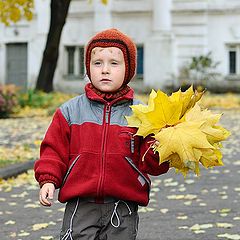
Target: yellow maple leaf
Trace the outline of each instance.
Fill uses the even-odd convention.
[[[204,121],[204,124],[202,124],[201,129],[206,135],[208,140],[211,144],[225,140],[230,134],[231,133],[224,128],[220,126],[216,126],[222,115],[223,114],[215,114],[211,113],[211,111],[206,109],[202,110],[201,110],[200,106],[196,104],[186,115],[185,120],[188,121],[193,121],[195,122],[200,121]]]
[[[182,109],[182,103],[178,101],[172,101],[166,94],[159,90],[157,92],[153,91],[151,93],[148,102],[147,106],[141,104],[132,106],[131,107],[133,111],[133,116],[127,117],[128,125],[132,127],[138,127],[138,130],[136,134],[145,137],[153,132],[155,134],[159,132],[161,128],[168,126],[174,125],[179,121]]]
[[[207,120],[208,122],[211,126],[217,123],[220,119],[222,115],[223,114],[213,114],[210,110],[206,109],[203,109],[203,111],[197,103],[191,110],[190,112],[186,113],[186,121],[192,121]]]
[[[182,103],[178,101],[171,101],[171,100],[166,94],[159,90],[157,92],[157,96],[153,99],[154,105],[154,110],[147,113],[146,114],[148,118],[151,122],[156,128],[160,129],[166,126],[170,126],[175,124],[180,120],[180,116],[182,109]]]
[[[169,160],[169,156],[175,153],[179,156],[178,162],[179,161],[181,162],[176,164],[176,158],[175,161],[175,165],[172,162],[171,165],[177,169],[187,168],[192,170],[198,173],[198,163],[202,155],[201,151],[197,151],[197,149],[211,149],[215,148],[207,141],[206,135],[200,130],[200,126],[204,123],[200,122],[184,122],[175,126],[162,129],[159,133],[155,135],[155,139],[159,141],[159,145],[154,149],[159,152],[160,160],[161,163]],[[183,167],[180,168],[179,165]]]
[[[204,90],[203,92],[199,92],[195,90],[194,92],[193,87],[194,86],[190,86],[185,92],[180,91],[182,90],[180,89],[176,92],[172,93],[172,95],[168,98],[171,100],[177,102],[182,102],[182,109],[181,116],[184,116],[185,113],[194,106],[197,101],[199,101],[204,93]]]
[[[154,110],[154,99],[156,98],[157,94],[154,90],[152,90],[149,97],[148,101],[148,105],[146,105],[140,104],[131,106],[131,107],[133,111],[133,115],[131,116],[126,116],[127,122],[128,120],[128,125],[132,127],[136,127],[139,128],[136,134],[137,135],[144,136],[144,137],[154,132],[155,133],[156,131],[156,134],[159,130],[157,127],[155,130],[153,126],[146,115],[147,112],[150,112]]]
[[[127,119],[129,123],[129,126],[134,127],[138,127],[138,132],[137,130],[136,135],[142,136],[145,137],[149,135],[149,134],[156,133],[159,131],[159,128],[152,123],[146,115],[146,113],[143,113],[137,109],[135,111],[135,116],[134,116],[129,119]]]
[[[221,166],[223,165],[222,158],[222,154],[219,149],[203,149],[202,152],[203,154],[199,161],[200,161],[205,168],[207,168],[217,166]]]
[[[184,166],[184,164],[181,160],[178,154],[174,153],[175,154],[170,155],[168,159],[169,163],[169,165],[171,168],[175,168],[176,172],[181,172],[185,177],[189,171],[189,168]]]
[[[222,155],[220,151],[221,145],[221,141],[225,140],[230,134],[226,129],[220,126],[216,125],[219,121],[221,117],[221,114],[214,114],[210,111],[206,109],[201,109],[197,103],[201,98],[204,92],[194,92],[192,85],[188,90],[184,92],[178,91],[169,96],[159,90],[157,92],[152,91],[149,97],[148,105],[136,105],[132,106],[133,114],[132,116],[127,117],[128,125],[139,129],[136,134],[145,137],[151,134],[158,141],[152,145],[154,151],[159,153],[160,159],[160,163],[167,161],[170,163],[170,167],[174,167],[177,172],[181,172],[185,177],[190,170],[196,173],[197,176],[200,172],[199,162],[206,168],[223,165],[222,159]]]

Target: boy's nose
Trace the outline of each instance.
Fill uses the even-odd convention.
[[[109,74],[110,71],[109,68],[108,64],[103,64],[102,71],[103,74]]]

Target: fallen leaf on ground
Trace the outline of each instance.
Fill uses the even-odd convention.
[[[24,208],[40,208],[40,205],[38,204],[28,204],[24,205]]]
[[[220,228],[232,228],[233,226],[233,224],[227,223],[216,223],[216,226]]]
[[[191,227],[190,226],[190,230],[195,231],[206,229],[211,228],[213,228],[214,225],[209,223],[210,224],[203,224],[199,225],[201,224],[196,224]]]
[[[35,224],[32,226],[32,230],[34,231],[37,231],[41,229],[47,228],[49,225],[48,223],[37,223],[39,224]]]
[[[12,220],[10,220],[4,223],[6,225],[14,225],[16,222]]]
[[[160,212],[164,214],[166,214],[169,210],[165,208],[164,209],[160,209]]]
[[[221,234],[217,235],[217,237],[222,238],[224,238],[232,240],[240,240],[240,235],[236,234],[232,234],[224,233],[226,234]]]
[[[45,240],[52,240],[53,238],[53,236],[41,236],[40,239]]]
[[[22,230],[21,233],[18,234],[18,236],[22,237],[29,236],[31,234]]]

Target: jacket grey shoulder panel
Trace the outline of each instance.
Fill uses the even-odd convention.
[[[93,123],[101,125],[103,121],[103,114],[104,104],[94,101],[89,100],[86,96],[86,93],[71,99],[62,105],[61,105],[60,109],[64,117],[69,125],[76,124],[80,125],[86,122]],[[136,105],[142,103],[138,100],[134,100],[132,101],[127,101],[123,103],[119,104],[113,105],[111,109],[111,113],[110,124],[112,125],[127,126],[127,122],[125,116],[129,116],[132,114],[132,110],[129,105]]]
[[[128,101],[120,105],[114,106],[112,107],[111,116],[111,122],[109,123],[122,126],[127,126],[128,124],[126,119],[125,116],[129,116],[132,115],[132,110],[130,106],[133,105],[141,104],[142,102],[136,99],[131,100],[133,101]]]
[[[97,107],[93,107],[93,105],[91,101],[86,97],[86,93],[76,97],[68,101],[61,106],[60,109],[62,113],[69,125],[76,124],[81,124],[85,122],[90,122],[98,124],[102,124],[102,113],[103,105],[102,107],[99,103]]]

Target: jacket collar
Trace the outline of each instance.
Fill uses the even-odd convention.
[[[124,100],[132,100],[134,96],[134,91],[131,87],[130,89],[127,93],[122,96],[121,96],[118,98],[114,99],[111,101],[110,102],[106,100],[101,96],[96,93],[91,87],[91,83],[87,83],[89,84],[86,84],[85,89],[86,95],[90,100],[97,101],[107,104],[108,102],[111,105],[117,102]]]

